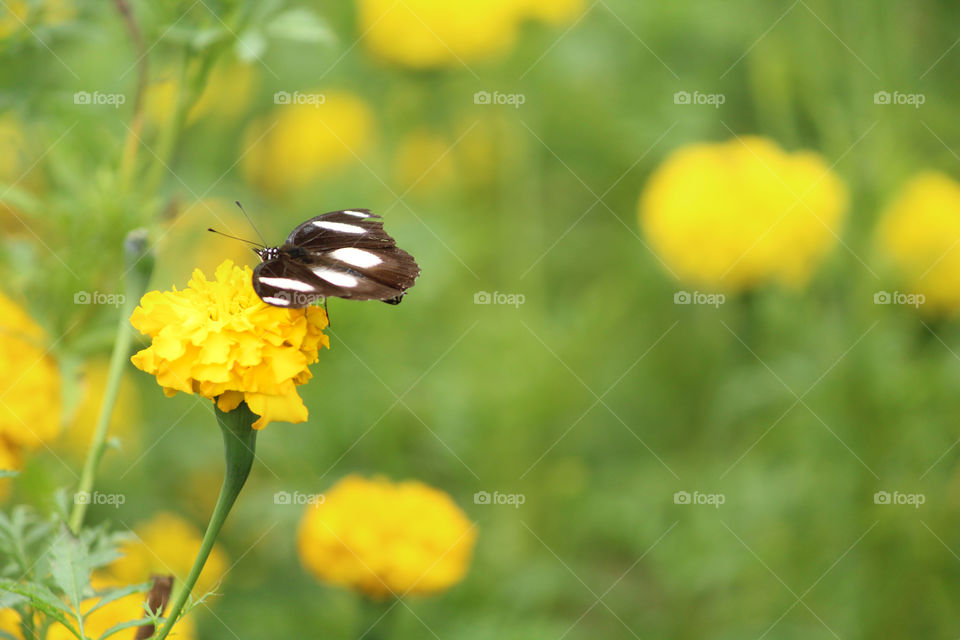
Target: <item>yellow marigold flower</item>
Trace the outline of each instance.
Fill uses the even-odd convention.
[[[654,252],[682,280],[723,290],[741,290],[770,280],[797,287],[805,283],[828,250],[834,245],[847,207],[846,186],[827,167],[821,157],[811,152],[786,153],[770,140],[750,137],[716,144],[693,144],[675,152],[652,174],[640,199],[640,222]]]
[[[956,248],[960,240],[960,183],[941,173],[929,171],[915,176],[903,188],[883,214],[877,230],[877,242],[881,251],[887,256],[912,292],[924,296],[923,309],[929,312],[955,312],[960,310],[960,249]]]
[[[389,0],[358,0],[359,31],[364,34],[363,43],[375,55],[387,61],[414,68],[451,67],[501,54],[512,47],[516,39],[518,10],[514,0],[463,0],[456,2],[441,0],[409,0],[399,3]]]
[[[304,187],[331,171],[355,162],[371,144],[375,128],[373,111],[361,98],[348,92],[312,90],[298,93],[309,99],[294,103],[277,105],[272,113],[253,122],[245,133],[241,167],[246,178],[257,187],[271,193],[283,193]]]
[[[0,437],[16,448],[34,449],[55,439],[59,431],[61,415],[60,376],[57,365],[46,352],[47,337],[42,329],[19,305],[0,293]]]
[[[317,361],[319,347],[329,347],[329,338],[322,332],[329,322],[322,308],[286,309],[265,304],[256,294],[252,286],[252,269],[237,267],[228,259],[217,268],[215,280],[210,281],[197,269],[185,290],[153,291],[145,294],[131,317],[133,326],[152,338],[152,345],[131,357],[135,366],[154,375],[169,397],[177,392],[196,393],[216,401],[220,411],[232,411],[244,401],[259,418],[252,427],[261,429],[272,421],[302,422],[307,420],[307,410],[295,388],[312,378],[308,366]]]
[[[348,475],[326,493],[324,501],[309,505],[298,530],[298,550],[302,564],[319,579],[337,585],[356,589],[374,598],[411,593],[424,594],[445,590],[462,579],[467,572],[476,537],[475,527],[447,494],[417,481],[393,482],[381,477],[370,479]]]
[[[183,581],[189,573],[202,540],[202,533],[187,521],[172,513],[162,512],[133,528],[134,538],[122,547],[123,556],[112,563],[95,577],[103,583],[116,585],[135,584],[148,581],[152,574],[174,574],[175,586]],[[227,557],[219,547],[215,545],[195,585],[201,594],[210,591],[220,582],[228,568]]]
[[[147,617],[143,607],[147,595],[140,593],[134,593],[111,602],[88,614],[84,619],[83,631],[87,638],[99,638],[111,628],[121,623],[142,619]],[[192,640],[197,637],[195,627],[191,618],[187,616],[179,621],[174,632],[169,636],[178,640]],[[55,622],[50,628],[46,636],[47,640],[77,640],[75,636],[65,627]],[[98,603],[99,598],[90,598],[81,603],[81,609],[86,613]],[[129,629],[110,637],[119,638],[132,638],[135,632]],[[77,629],[77,621],[72,618],[71,623]],[[139,582],[145,582],[150,578],[148,577]]]
[[[98,358],[85,363],[80,373],[80,399],[70,418],[58,445],[68,455],[81,458],[89,448],[100,411],[108,377],[109,360],[105,358]],[[138,421],[139,394],[137,388],[128,377],[124,376],[121,381],[116,403],[110,418],[109,435],[119,439],[124,449],[129,451],[135,447],[136,433],[132,426]]]

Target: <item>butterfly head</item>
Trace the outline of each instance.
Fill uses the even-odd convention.
[[[280,249],[275,247],[269,247],[261,248],[257,247],[252,250],[260,257],[261,261],[265,262],[269,260],[273,260],[278,258],[280,254]]]

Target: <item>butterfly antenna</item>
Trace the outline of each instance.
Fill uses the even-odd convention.
[[[327,308],[327,299],[325,296],[323,300],[323,305],[324,311],[327,317],[328,328],[329,327],[333,328],[332,327],[332,320],[331,320],[329,312]]]
[[[256,226],[239,201],[235,201],[235,203],[241,211],[248,221],[251,226],[259,237],[264,246],[266,246],[266,241],[262,234],[261,234]]]
[[[260,247],[265,247],[266,245],[235,236],[224,233],[216,230],[212,228],[207,228],[208,231],[225,237],[244,242]]]

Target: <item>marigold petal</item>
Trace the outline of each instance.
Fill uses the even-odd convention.
[[[253,429],[261,429],[271,421],[281,421],[293,423],[305,422],[308,418],[308,412],[300,397],[292,385],[289,392],[281,395],[271,395],[259,393],[247,393],[243,395],[251,411],[260,417],[253,425]]]

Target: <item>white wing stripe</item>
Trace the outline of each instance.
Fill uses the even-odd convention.
[[[343,223],[320,220],[311,223],[315,226],[332,231],[337,231],[345,233],[360,234],[367,232],[364,228],[359,226]]]
[[[324,267],[319,267],[312,269],[314,274],[326,281],[336,286],[345,287],[355,287],[359,284],[359,280],[352,275],[344,272],[338,271]]]
[[[317,289],[309,283],[294,279],[279,277],[265,277],[261,276],[258,281],[263,284],[281,289],[305,292],[312,292]]]
[[[357,248],[351,247],[344,247],[332,251],[329,255],[335,259],[346,263],[352,266],[360,268],[369,268],[382,263],[384,260],[372,252]]]

